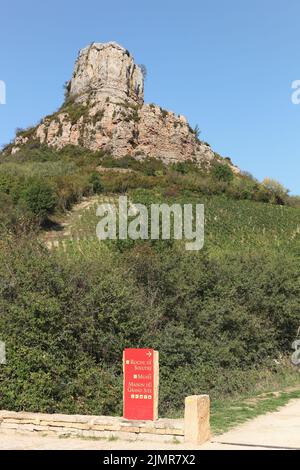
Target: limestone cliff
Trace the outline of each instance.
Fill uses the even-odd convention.
[[[216,159],[215,154],[208,145],[200,141],[184,117],[162,109],[155,104],[144,104],[144,77],[141,67],[135,64],[134,59],[127,50],[113,42],[103,44],[94,43],[80,51],[72,79],[67,85],[66,101],[59,111],[47,117],[30,133],[21,134],[16,138],[12,152],[18,151],[21,145],[33,139],[57,148],[61,148],[69,144],[80,145],[92,150],[102,150],[118,158],[127,155],[139,158],[147,156],[163,159],[167,163],[192,159],[206,166]]]

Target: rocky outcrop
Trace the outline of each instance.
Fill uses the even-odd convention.
[[[128,51],[115,42],[103,44],[95,43],[80,51],[72,79],[67,85],[67,96],[64,104],[59,111],[43,119],[41,123],[28,134],[20,134],[15,141],[12,152],[18,151],[22,145],[32,139],[60,149],[69,144],[82,146],[94,151],[102,150],[118,158],[127,155],[139,158],[150,157],[160,158],[167,163],[189,160],[193,160],[205,166],[216,160],[215,154],[208,145],[200,141],[184,117],[162,109],[158,105],[144,104],[144,78],[142,68],[134,63],[134,60]]]
[[[101,101],[108,96],[114,100],[125,101],[129,100],[134,103],[143,104],[144,98],[144,78],[141,68],[135,64],[133,59],[129,52],[116,43],[112,42],[106,44],[94,43],[80,51],[79,56],[76,62],[73,77],[68,86],[70,97],[75,99],[76,102],[80,102],[87,103],[91,101],[95,103]]]

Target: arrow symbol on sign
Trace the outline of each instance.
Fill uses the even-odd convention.
[[[145,354],[150,358],[152,355],[152,353],[150,351]]]

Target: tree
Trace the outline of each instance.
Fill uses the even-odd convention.
[[[144,80],[147,78],[148,74],[147,68],[144,64],[140,64],[139,66],[141,70]]]
[[[63,89],[64,87],[64,94],[65,100],[67,100],[69,96],[71,87],[71,81],[66,81],[64,84]]]
[[[277,204],[284,204],[288,196],[289,190],[282,185],[282,184],[275,180],[270,178],[265,178],[263,181],[263,185],[272,193],[273,197],[273,202]]]
[[[193,131],[197,140],[199,140],[201,132],[200,128],[199,127],[197,123]]]

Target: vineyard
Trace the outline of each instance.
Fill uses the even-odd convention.
[[[271,250],[292,251],[300,248],[300,209],[283,206],[252,202],[246,200],[238,201],[222,196],[204,196],[200,197],[190,196],[166,199],[156,191],[140,189],[130,192],[129,197],[132,201],[145,204],[166,202],[171,205],[175,203],[186,204],[204,204],[205,212],[205,246],[211,253],[220,256],[227,252],[233,252],[242,250],[249,251],[262,249],[267,251]],[[96,234],[96,226],[100,219],[96,214],[96,210],[99,204],[108,203],[118,206],[118,194],[89,197],[68,213],[61,226],[61,230],[48,232],[44,238],[49,249],[55,249],[64,253],[76,254],[77,249],[82,253],[102,249],[105,243],[98,240]]]

